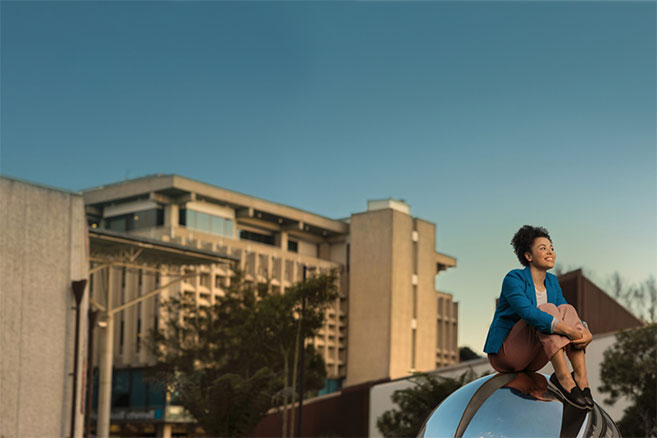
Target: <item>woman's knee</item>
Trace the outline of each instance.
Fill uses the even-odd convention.
[[[573,306],[570,304],[562,304],[558,306],[558,309],[565,314],[567,313],[571,313],[577,315],[577,311],[574,306]]]
[[[557,314],[558,310],[556,305],[552,303],[544,303],[537,307],[541,310],[548,313],[553,314]]]

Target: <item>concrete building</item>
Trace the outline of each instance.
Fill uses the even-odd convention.
[[[80,195],[36,185],[5,177],[0,177],[0,200],[2,207],[0,218],[0,378],[0,436],[5,438],[22,437],[82,437],[85,408],[84,397],[86,361],[88,298],[84,282],[74,283],[87,278],[88,260],[85,231],[86,223],[83,200]]]
[[[451,295],[434,290],[435,276],[441,271],[457,265],[455,259],[435,251],[435,224],[411,216],[409,206],[402,202],[389,199],[369,202],[367,210],[345,219],[334,219],[175,175],[155,175],[90,189],[83,192],[90,229],[104,229],[225,255],[237,259],[248,280],[255,282],[270,282],[272,290],[282,292],[301,279],[304,266],[322,273],[336,267],[340,273],[340,296],[327,311],[326,323],[312,342],[324,357],[328,372],[327,393],[344,385],[382,378],[397,378],[409,375],[413,370],[427,371],[458,362],[457,333],[458,308]],[[157,299],[125,312],[115,327],[114,367],[124,369],[134,369],[151,365],[153,360],[140,345],[141,335],[158,323]],[[201,303],[212,303],[229,283],[231,271],[225,264],[188,268],[200,270],[198,276],[168,289],[165,294],[185,293],[193,296]],[[124,295],[127,300],[165,280],[133,269],[124,269],[114,284],[114,296]],[[94,275],[91,282],[94,288],[101,279]]]
[[[349,277],[349,356],[346,386],[381,378],[397,378],[408,375],[414,371],[426,371],[458,362],[457,333],[458,308],[451,295],[437,292],[434,287],[435,277],[440,271],[455,265],[455,259],[435,252],[435,224],[410,216],[409,206],[401,202],[390,200],[368,202],[368,211],[351,215],[349,223],[350,258]]]

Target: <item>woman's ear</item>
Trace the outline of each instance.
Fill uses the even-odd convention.
[[[524,255],[526,260],[530,263],[531,263],[532,259],[531,253],[527,252],[525,252]]]

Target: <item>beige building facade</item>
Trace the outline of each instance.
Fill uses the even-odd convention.
[[[354,214],[350,217],[349,324],[349,355],[346,385],[382,378],[400,378],[416,371],[426,371],[458,362],[457,333],[457,305],[449,294],[437,292],[434,287],[435,277],[440,271],[456,265],[456,260],[435,251],[435,224],[410,216],[409,207],[403,202],[391,200],[370,201],[366,212]]]
[[[90,228],[128,234],[221,254],[235,259],[251,282],[270,282],[272,290],[281,292],[302,279],[304,266],[311,272],[325,272],[336,267],[340,273],[340,296],[327,311],[326,324],[312,342],[324,357],[329,378],[342,381],[347,385],[375,379],[403,377],[414,371],[427,371],[457,362],[457,306],[450,295],[434,290],[435,276],[442,270],[456,266],[456,260],[435,251],[435,224],[411,216],[409,205],[393,200],[369,201],[368,210],[345,219],[333,219],[176,175],[156,175],[85,190],[83,194]],[[152,361],[142,344],[145,334],[159,323],[159,301],[169,294],[185,293],[196,297],[199,303],[212,303],[229,283],[232,270],[226,264],[187,268],[201,270],[198,276],[170,287],[161,296],[124,311],[115,326],[114,343],[115,367],[141,367],[151,365]],[[118,305],[166,283],[167,277],[127,267],[114,273],[112,294]],[[91,283],[92,291],[105,279],[92,274]]]

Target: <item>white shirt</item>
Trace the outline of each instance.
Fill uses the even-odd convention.
[[[539,291],[539,289],[535,287],[535,288],[537,307],[543,304],[547,304],[547,290],[541,291]],[[556,327],[556,326],[559,321],[559,319],[553,316],[553,318],[551,326],[551,331],[553,334]]]

